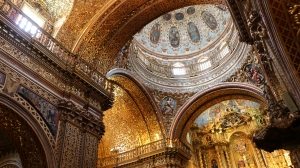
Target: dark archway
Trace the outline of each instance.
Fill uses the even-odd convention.
[[[0,93],[0,131],[7,139],[19,155],[22,162],[22,166],[25,168],[43,168],[41,167],[55,168],[55,159],[52,147],[48,140],[46,135],[42,129],[37,122],[30,113],[23,108],[17,103],[9,97]]]

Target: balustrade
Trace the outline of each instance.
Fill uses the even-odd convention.
[[[99,158],[98,161],[98,166],[96,167],[103,167],[122,164],[128,162],[132,161],[133,162],[139,159],[140,158],[150,156],[154,154],[159,153],[165,152],[171,150],[181,151],[189,155],[191,154],[190,148],[180,141],[178,140],[169,140],[171,139],[163,140],[156,141],[148,144],[137,147],[134,149],[124,152],[120,153],[114,152],[111,156],[103,158]]]
[[[47,50],[51,54],[46,54],[51,60],[59,65],[63,65],[65,70],[72,70],[76,74],[83,78],[92,85],[94,85],[97,89],[104,90],[109,97],[113,98],[113,90],[114,84],[108,80],[105,76],[98,71],[91,65],[80,57],[72,53],[61,44],[42,28],[30,18],[23,13],[18,7],[9,0],[0,0],[0,8],[1,20],[9,22],[16,26],[15,28],[17,28],[23,32],[21,35],[26,36],[25,39],[29,38],[33,43],[33,45],[37,45]]]

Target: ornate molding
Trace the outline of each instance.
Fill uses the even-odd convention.
[[[264,93],[264,97],[266,98],[268,105],[267,113],[270,118],[271,126],[279,127],[281,128],[290,126],[282,123],[282,120],[286,118],[289,111],[280,99],[280,97],[278,97],[277,88],[279,84],[279,81],[275,73],[272,61],[272,59],[269,54],[265,41],[267,37],[266,29],[263,23],[259,14],[255,11],[251,11],[248,21],[248,25],[250,29],[251,36],[254,42],[255,49],[258,62],[262,69],[262,72],[265,78],[264,82],[263,82],[261,87]],[[293,117],[297,117],[297,115],[293,115]]]
[[[58,109],[60,113],[59,131],[57,139],[56,152],[58,159],[58,165],[62,168],[83,167],[92,168],[96,166],[98,146],[98,143],[101,137],[104,133],[104,125],[101,118],[96,117],[89,113],[87,109],[81,108],[76,105],[70,101],[62,100],[58,105]]]
[[[246,19],[244,15],[244,10],[241,5],[241,4],[242,3],[237,0],[226,0],[227,6],[229,7],[231,14],[232,17],[236,27],[238,29],[240,37],[240,41],[243,42],[251,43],[252,41],[252,39],[248,29],[247,23]]]
[[[103,158],[99,158],[97,167],[99,168],[118,167],[122,167],[126,168],[127,167],[141,168],[160,167],[173,167],[184,168],[187,166],[187,162],[191,156],[191,152],[190,148],[178,140],[161,139],[163,140],[156,141],[142,146],[141,146],[129,151],[117,154],[118,150],[114,155],[107,157]]]
[[[38,74],[39,78],[45,80],[61,89],[63,91],[68,92],[77,96],[90,105],[99,110],[111,107],[111,102],[113,99],[113,84],[86,62],[79,57],[71,53],[62,46],[46,32],[37,26],[38,30],[41,34],[39,37],[28,34],[20,29],[15,23],[16,15],[21,15],[31,21],[13,4],[9,1],[5,1],[2,5],[0,20],[1,18],[0,27],[1,43],[3,43],[1,49],[8,55],[21,65],[26,67]],[[98,105],[102,103],[102,107]],[[98,99],[93,98],[98,96]]]
[[[58,104],[58,108],[61,113],[60,114],[60,120],[63,121],[72,123],[77,126],[83,130],[88,132],[92,134],[100,139],[101,137],[104,133],[104,124],[102,120],[103,114],[100,118],[93,115],[87,110],[89,109],[81,108],[79,107],[72,102],[71,101],[61,100]]]

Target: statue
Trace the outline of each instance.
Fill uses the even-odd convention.
[[[212,159],[211,162],[212,168],[218,168],[218,165],[216,160],[214,159]]]

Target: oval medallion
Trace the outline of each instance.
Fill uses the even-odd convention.
[[[184,14],[182,13],[176,13],[175,16],[176,20],[183,20],[184,18]]]
[[[199,31],[197,27],[193,22],[189,22],[188,25],[188,33],[192,41],[192,42],[196,43],[200,41],[200,36]]]
[[[191,15],[195,13],[195,8],[193,7],[189,7],[187,10],[187,14]]]
[[[150,34],[150,41],[155,44],[157,44],[159,40],[160,36],[160,26],[157,22],[156,25],[155,23],[151,29]]]
[[[202,18],[206,24],[210,29],[214,30],[216,29],[218,25],[217,21],[214,16],[210,13],[206,11],[203,11],[201,15]]]
[[[169,36],[169,40],[172,47],[177,47],[179,46],[180,40],[178,29],[174,26],[170,28]]]
[[[163,15],[163,19],[167,21],[169,21],[171,18],[171,14],[167,13],[168,14]]]

